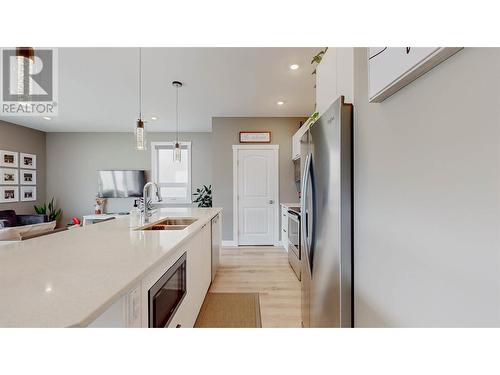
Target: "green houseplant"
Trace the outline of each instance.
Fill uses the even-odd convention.
[[[50,202],[48,204],[44,204],[40,206],[34,206],[35,211],[38,215],[39,214],[47,215],[49,221],[57,221],[62,215],[62,211],[61,209],[57,209],[55,204],[54,202],[54,198],[52,198]]]
[[[202,188],[197,188],[195,193],[192,194],[195,198],[193,202],[198,203],[198,207],[212,207],[212,194],[211,185],[207,186],[205,185],[204,184]]]
[[[311,61],[311,64],[318,64],[322,61],[323,55],[327,52],[328,48],[329,47],[325,47],[325,48],[326,49],[322,50],[314,56],[313,57]],[[316,69],[314,69],[314,70],[312,73],[313,75],[316,74]]]

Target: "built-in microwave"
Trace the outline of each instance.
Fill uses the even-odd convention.
[[[148,291],[149,309],[149,328],[163,328],[167,327],[187,293],[186,280],[186,253],[184,253]]]

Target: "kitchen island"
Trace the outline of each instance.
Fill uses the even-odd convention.
[[[109,221],[15,243],[0,245],[0,327],[83,327],[87,326],[146,327],[150,325],[150,304],[147,296],[150,289],[184,254],[187,258],[187,292],[169,326],[193,326],[194,322],[210,284],[211,276],[211,220],[222,212],[220,208],[162,208],[150,219],[150,223],[160,222],[166,218],[191,218],[196,220],[182,230],[139,230],[130,227],[130,220],[128,216]]]

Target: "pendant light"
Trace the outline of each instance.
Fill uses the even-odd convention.
[[[179,88],[182,87],[182,83],[178,81],[173,81],[172,84],[176,89],[176,141],[173,154],[173,158],[174,162],[181,162],[181,147],[179,141],[179,92]]]
[[[136,124],[135,135],[135,146],[136,150],[141,151],[146,150],[146,135],[145,124],[142,118],[142,50],[143,49],[139,48],[139,105],[139,117]]]

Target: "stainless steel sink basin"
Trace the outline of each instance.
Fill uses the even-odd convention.
[[[175,225],[173,226],[183,225],[187,226],[193,224],[198,219],[190,218],[168,218],[155,223],[153,224],[156,225],[168,225],[166,226]]]
[[[160,230],[182,230],[186,228],[197,220],[192,218],[168,218],[138,229],[139,230],[146,230],[150,231],[151,230],[155,231]]]
[[[182,230],[188,227],[186,226],[188,225],[153,225],[148,227],[142,228],[142,230]]]

